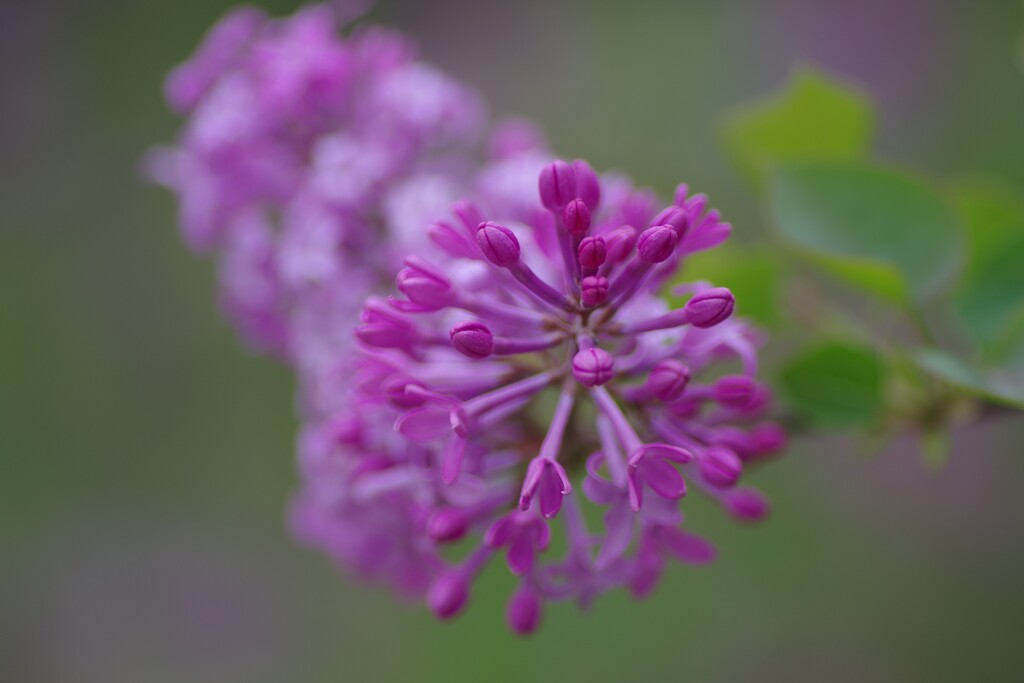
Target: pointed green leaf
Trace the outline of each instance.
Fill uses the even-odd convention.
[[[874,128],[874,114],[867,98],[850,86],[831,80],[813,69],[803,68],[794,73],[784,92],[748,105],[736,111],[725,124],[724,135],[728,151],[741,174],[757,189],[764,188],[766,169],[778,161],[811,160],[855,160],[865,158]]]
[[[961,234],[956,214],[939,193],[922,179],[910,173],[863,163],[798,162],[779,166],[773,170],[769,187],[769,208],[772,221],[780,236],[800,253],[811,256],[833,274],[854,285],[894,300],[907,296],[914,301],[927,300],[947,286],[955,276],[960,264]]]
[[[843,427],[865,425],[879,417],[883,407],[883,391],[884,367],[881,359],[870,349],[834,342],[828,342],[814,347],[785,366],[780,377],[780,386],[785,395],[802,415],[824,427]]]
[[[960,188],[956,195],[958,205],[967,227],[967,238],[970,255],[965,273],[955,292],[954,306],[970,337],[981,347],[987,350],[1004,334],[1015,317],[1024,312],[1024,274],[1021,269],[1024,262],[1024,199],[1008,190],[996,187],[975,185]]]

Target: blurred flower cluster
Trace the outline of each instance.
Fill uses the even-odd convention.
[[[166,82],[166,97],[173,108],[188,118],[176,147],[154,151],[148,158],[149,174],[178,193],[182,233],[191,248],[218,256],[222,307],[250,346],[287,358],[301,373],[316,373],[349,351],[351,323],[367,293],[382,284],[395,261],[395,244],[415,250],[425,239],[418,227],[462,193],[485,114],[476,92],[417,59],[414,45],[403,35],[381,28],[360,29],[342,38],[339,16],[331,6],[313,6],[283,20],[271,20],[256,9],[244,8],[231,12],[214,27],[191,59],[173,71]]]
[[[763,419],[771,405],[771,392],[755,380],[762,334],[735,316],[732,292],[705,282],[679,283],[679,272],[688,255],[721,244],[732,231],[705,197],[681,185],[669,205],[658,212],[658,198],[619,174],[598,175],[585,161],[552,161],[541,135],[526,122],[504,123],[491,130],[485,155],[476,149],[485,116],[474,92],[416,60],[408,39],[378,28],[359,28],[340,38],[337,13],[317,6],[280,21],[251,10],[236,10],[217,25],[191,60],[173,72],[167,83],[167,100],[188,118],[178,147],[151,154],[151,174],[179,194],[183,235],[192,247],[218,255],[224,308],[248,342],[282,357],[298,374],[302,427],[298,447],[301,488],[291,511],[294,533],[350,569],[426,602],[439,618],[453,617],[466,605],[474,578],[500,550],[518,583],[508,603],[507,620],[514,632],[529,633],[539,624],[543,602],[573,599],[585,605],[602,592],[623,585],[640,597],[653,590],[668,558],[704,564],[716,554],[711,543],[683,529],[680,501],[694,485],[742,522],[762,519],[769,507],[760,493],[738,484],[746,464],[781,451],[786,438],[780,427]],[[663,290],[690,297],[683,307],[670,311]],[[587,510],[604,515],[596,525]]]

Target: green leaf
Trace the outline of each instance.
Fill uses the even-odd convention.
[[[1024,274],[1021,270],[1024,259],[1024,199],[1007,190],[991,186],[961,187],[956,194],[957,203],[968,229],[969,260],[964,276],[955,292],[954,307],[971,338],[983,349],[989,349],[1007,329],[1014,319],[1024,311]]]
[[[780,266],[777,259],[763,249],[727,247],[698,253],[688,258],[676,281],[669,285],[670,290],[676,284],[698,280],[707,280],[717,285],[726,286],[731,290],[736,298],[736,313],[769,328],[777,325],[780,319],[778,304],[778,295],[780,275]],[[679,297],[669,294],[668,299],[674,308],[683,305],[689,296]]]
[[[966,361],[944,351],[932,349],[920,349],[913,355],[914,359],[920,367],[934,376],[969,394],[981,397],[990,401],[1024,409],[1024,373],[1017,372],[1012,368],[984,369],[972,366]]]
[[[872,350],[837,342],[828,342],[814,347],[785,366],[780,377],[782,391],[800,413],[822,426],[840,427],[866,425],[879,417],[883,407],[883,391],[884,369],[882,361]]]
[[[852,284],[900,303],[928,300],[950,283],[960,266],[961,232],[956,214],[939,193],[921,178],[905,172],[864,163],[798,162],[775,167],[771,175],[769,208],[772,222],[784,240],[830,272]]]
[[[795,71],[783,93],[748,105],[736,111],[727,121],[724,131],[725,142],[730,155],[742,175],[757,189],[764,188],[767,168],[778,161],[812,160],[824,161],[859,160],[866,156],[874,128],[874,114],[868,99],[852,87],[830,80],[813,69],[803,68]]]
[[[1010,321],[1005,330],[987,349],[988,353],[986,359],[989,365],[1009,373],[1019,374],[1024,383],[1024,310],[1020,310]]]

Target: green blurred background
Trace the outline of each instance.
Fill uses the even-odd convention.
[[[293,545],[284,528],[284,505],[294,487],[292,382],[285,368],[244,352],[217,311],[212,265],[189,254],[178,238],[172,197],[139,181],[138,157],[150,144],[173,140],[178,124],[160,100],[160,81],[230,5],[229,1],[67,0],[0,4],[0,68],[5,92],[0,117],[0,590],[0,680],[15,682],[296,681],[891,681],[1020,680],[1024,665],[1024,467],[1021,419],[1003,419],[957,433],[951,464],[936,475],[923,469],[911,439],[895,441],[873,458],[856,439],[799,439],[786,457],[753,476],[775,503],[773,519],[758,528],[737,528],[694,500],[689,518],[720,544],[720,561],[707,569],[675,567],[652,598],[639,604],[616,592],[582,615],[570,604],[549,608],[542,631],[525,641],[507,634],[502,616],[510,579],[498,564],[482,579],[469,612],[453,624],[437,624],[424,609],[349,580],[323,557]],[[1024,9],[1019,2],[750,0],[745,2],[407,2],[380,2],[370,18],[399,26],[419,40],[427,58],[482,89],[495,114],[526,114],[542,123],[559,153],[622,169],[666,195],[680,178],[709,193],[747,243],[765,230],[752,201],[726,162],[718,134],[729,108],[778,87],[795,64],[812,63],[862,86],[880,106],[882,155],[947,176],[987,174],[1024,186],[1024,74],[1020,71]],[[277,14],[294,10],[294,2],[261,2]]]

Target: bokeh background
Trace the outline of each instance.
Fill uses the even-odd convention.
[[[211,265],[189,254],[177,236],[173,198],[139,180],[138,157],[150,144],[172,140],[178,125],[159,96],[162,76],[193,49],[208,26],[231,5],[227,0],[0,2],[0,454],[0,680],[15,682],[592,681],[1017,681],[1024,670],[1024,466],[1021,418],[1000,419],[957,433],[951,463],[938,474],[923,469],[912,441],[898,439],[873,456],[858,438],[798,439],[786,457],[753,477],[775,500],[774,517],[760,528],[737,528],[694,500],[689,519],[719,542],[721,560],[711,568],[674,567],[653,597],[639,604],[616,592],[582,615],[571,604],[552,607],[539,634],[525,641],[507,634],[502,617],[509,579],[498,563],[483,579],[468,613],[453,624],[437,624],[425,610],[340,575],[324,557],[293,545],[284,527],[284,506],[294,486],[292,381],[282,366],[244,352],[216,309]],[[427,58],[483,90],[495,114],[525,114],[540,122],[559,152],[625,171],[666,194],[680,178],[708,192],[737,228],[737,240],[754,242],[765,229],[755,207],[726,162],[719,136],[722,117],[732,106],[779,87],[795,64],[811,63],[860,85],[879,103],[881,155],[949,177],[984,173],[1024,187],[1024,5],[999,0],[750,0],[739,2],[384,1],[369,16],[411,32]],[[296,2],[260,1],[274,13],[291,12]]]

